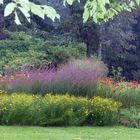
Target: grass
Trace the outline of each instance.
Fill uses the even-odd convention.
[[[140,140],[140,129],[130,128],[122,127],[118,126],[114,127],[70,127],[66,128],[62,127],[50,127],[46,128],[38,127],[12,127],[0,126],[0,140]]]

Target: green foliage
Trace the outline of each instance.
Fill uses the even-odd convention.
[[[102,54],[102,59],[106,64],[107,62],[110,71],[111,77],[112,75],[112,67],[113,65],[116,70],[119,67],[123,68],[122,69],[121,74],[122,72],[122,76],[125,76],[125,79],[128,80],[133,80],[131,79],[138,80],[139,78],[138,69],[140,68],[139,61],[139,45],[137,45],[139,35],[136,33],[140,32],[136,30],[139,30],[135,28],[136,26],[139,27],[138,23],[140,22],[136,20],[136,12],[134,12],[130,13],[125,11],[126,12],[121,12],[120,15],[116,16],[113,20],[111,20],[108,22],[103,24],[100,29],[101,38],[100,43],[102,46],[102,50],[101,48]]]
[[[28,66],[36,67],[42,63],[47,65],[49,63],[43,58],[46,56],[44,51],[40,50],[39,52],[39,47],[43,45],[43,41],[39,39],[32,38],[32,37],[28,35],[23,32],[16,32],[14,33],[9,33],[9,39],[1,41],[0,42],[0,49],[1,59],[0,64],[1,72],[5,72],[5,70],[20,69],[24,68]],[[37,48],[35,47],[38,47],[38,50]],[[35,49],[36,48],[36,51]]]
[[[109,75],[114,81],[118,82],[124,80],[124,78],[122,76],[122,69],[120,67],[116,68],[112,66],[112,70],[111,68]]]
[[[140,128],[140,113],[138,109],[135,109],[137,108],[132,106],[130,109],[121,109],[120,118],[120,124],[131,127]]]
[[[83,17],[83,21],[86,22],[87,22],[88,19],[92,19],[95,23],[102,23],[100,22],[109,21],[107,20],[114,17],[114,16],[119,14],[120,12],[125,10],[130,11],[140,4],[140,0],[130,0],[129,2],[125,2],[121,0],[115,1],[117,0],[110,0],[112,1],[106,0],[87,0],[86,4],[85,5]]]
[[[53,63],[59,64],[68,62],[69,60],[73,58],[77,59],[81,59],[85,57],[86,48],[85,44],[81,43],[69,43],[67,47],[67,45],[55,46],[48,46],[46,52],[47,50],[49,55],[48,59]]]
[[[73,58],[80,58],[80,59],[85,56],[86,51],[86,47],[85,44],[81,43],[72,43],[72,42],[65,45],[55,45],[51,44],[46,40],[45,42],[44,40],[40,38],[36,38],[29,35],[24,32],[8,32],[9,38],[6,40],[1,40],[0,43],[0,53],[1,57],[0,64],[0,69],[1,73],[8,71],[11,71],[18,70],[26,68],[43,69],[48,68],[48,65],[51,64],[57,64],[61,63],[66,62]]]
[[[32,95],[27,95],[22,93],[20,94],[13,93],[15,94],[9,95],[11,96],[1,94],[0,97],[1,102],[0,103],[0,124],[5,125],[27,125],[48,126],[77,126],[81,125],[88,124],[88,119],[94,121],[94,125],[101,125],[97,122],[105,122],[101,124],[104,125],[108,125],[112,123],[107,121],[110,118],[111,120],[112,113],[118,114],[119,106],[120,108],[120,103],[112,101],[113,100],[100,98],[99,97],[89,100],[86,98],[79,97],[79,98],[73,96],[65,95],[58,95],[54,96],[50,94],[48,94],[44,97]],[[110,116],[107,119],[108,115],[109,112]],[[100,116],[97,121],[97,116]],[[114,119],[115,123],[118,120]],[[107,113],[105,113],[106,110],[108,112]]]
[[[53,20],[54,22],[55,18],[58,18],[59,20],[60,17],[58,13],[57,13],[55,9],[50,6],[46,5],[39,5],[32,2],[28,0],[13,0],[7,4],[4,11],[4,15],[5,17],[10,15],[13,14],[14,14],[15,18],[15,22],[18,26],[19,25],[21,24],[18,12],[22,13],[23,16],[24,14],[24,16],[28,21],[29,22],[30,22],[31,14],[31,13],[40,17],[43,19],[45,19],[45,15],[46,16]],[[3,4],[3,1],[0,2]]]
[[[124,107],[128,107],[130,108],[131,106],[135,106],[139,107],[140,105],[139,100],[140,102],[140,85],[137,84],[139,83],[133,82],[125,82],[111,83],[111,81],[107,80],[103,82],[99,82],[97,85],[96,91],[95,94],[97,96],[112,98],[112,99],[122,102]]]
[[[99,23],[107,20],[114,17],[114,15],[116,15],[120,13],[121,11],[126,10],[130,11],[140,4],[140,1],[138,0],[131,0],[128,2],[127,2],[120,0],[119,1],[113,0],[112,1],[106,0],[87,0],[85,5],[83,17],[83,21],[86,22],[89,18],[93,19],[94,22]],[[29,23],[30,21],[31,13],[40,17],[45,20],[45,16],[47,16],[54,21],[56,17],[57,18],[60,18],[59,14],[55,11],[55,9],[50,6],[46,5],[41,5],[33,3],[35,2],[31,2],[28,0],[12,0],[6,5],[4,13],[4,16],[8,16],[14,13],[15,17],[15,23],[18,25],[22,24],[21,23],[18,14],[19,11],[23,14],[28,21]],[[80,2],[80,0],[64,0],[64,4],[65,6],[67,2],[70,6],[71,5],[76,1]],[[1,0],[0,3],[1,4],[3,4],[3,0]]]
[[[89,112],[90,119],[89,119],[92,124],[101,126],[110,124],[117,123],[117,121],[119,117],[119,109],[122,104],[120,102],[116,102],[112,100],[107,98],[105,99],[102,98],[98,96],[95,97],[90,100],[91,102],[91,104],[92,108],[90,114]]]
[[[46,125],[49,126],[68,125],[83,125],[87,116],[86,112],[88,109],[88,100],[85,98],[81,98],[71,97],[68,95],[61,96],[59,95],[54,96],[50,95],[46,95],[44,99],[43,100],[43,108],[45,112],[47,120]]]

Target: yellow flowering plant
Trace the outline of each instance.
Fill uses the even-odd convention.
[[[119,110],[122,105],[122,103],[121,102],[117,102],[111,99],[107,98],[102,98],[98,96],[96,96],[91,99],[90,100],[90,112],[89,116],[90,122],[91,123],[95,125],[108,125],[114,123],[116,123],[118,119],[119,115]]]
[[[63,95],[58,95],[46,94],[45,96],[33,95],[29,95],[22,93],[14,93],[10,95],[4,94],[0,94],[0,124],[3,125],[26,125],[47,126],[76,126],[93,124],[96,125],[106,125],[111,124],[114,120],[116,123],[117,119],[113,117],[117,114],[118,114],[121,103],[106,98],[106,99],[99,97],[94,97],[90,99],[83,97],[78,97],[67,95],[69,94]]]

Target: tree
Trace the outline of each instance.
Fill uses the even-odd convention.
[[[128,11],[132,11],[132,9],[134,9],[140,4],[140,0],[125,0],[127,1],[121,0],[87,0],[84,8],[83,20],[85,23],[88,19],[92,19],[95,23],[101,23],[107,21],[108,21],[108,19],[112,18],[116,15],[117,15],[122,11],[126,10]]]
[[[87,22],[89,18],[90,19],[91,19],[96,23],[100,23],[114,17],[115,14],[116,16],[120,12],[124,10],[126,10],[130,11],[140,4],[140,0],[125,0],[127,1],[121,0],[87,0],[84,9],[83,18],[83,22]],[[7,3],[5,8],[4,15],[4,16],[8,16],[14,13],[15,19],[16,24],[21,24],[18,12],[19,11],[23,14],[28,21],[29,23],[30,21],[31,13],[36,15],[44,19],[46,15],[47,16],[53,20],[55,20],[55,18],[60,18],[59,14],[57,13],[55,9],[50,6],[46,5],[42,5],[36,4],[28,0],[11,0],[11,1]],[[64,4],[65,6],[67,2],[70,5],[77,1],[80,2],[80,0],[64,0]],[[2,4],[5,2],[2,0],[0,0],[0,4]]]
[[[83,22],[90,25],[92,28],[92,31],[94,31],[92,26],[93,25],[91,21],[94,21],[94,23],[99,23],[99,24],[108,20],[121,12],[121,11],[126,10],[130,11],[140,4],[140,0],[131,0],[127,1],[121,0],[86,0],[85,3],[83,15]],[[50,6],[37,4],[28,0],[10,0],[10,2],[6,3],[6,6],[4,12],[4,16],[8,16],[12,14],[14,15],[16,24],[21,24],[20,17],[20,12],[26,18],[28,22],[30,22],[32,13],[33,14],[36,15],[43,19],[45,19],[45,15],[54,21],[57,17],[59,20],[60,16],[56,11],[55,9]],[[90,39],[94,32],[89,32],[90,28],[83,28],[88,30],[84,31],[86,32],[82,31],[80,32],[83,33],[82,37],[86,43],[87,45],[87,57],[90,57],[93,47],[93,39]],[[64,6],[67,6],[67,4],[72,5],[76,2],[80,2],[80,0],[64,0]],[[0,3],[3,3],[3,0],[0,0]],[[90,34],[84,34],[88,32]],[[82,22],[82,27],[83,25],[84,24]],[[84,26],[86,27],[90,27],[89,26]]]
[[[4,11],[4,15],[5,17],[10,15],[13,14],[14,14],[15,22],[18,25],[22,24],[21,23],[19,16],[19,12],[26,18],[29,23],[31,18],[31,13],[40,17],[43,19],[45,19],[45,15],[46,16],[53,20],[54,22],[55,18],[58,18],[59,20],[60,17],[58,13],[57,13],[55,9],[50,6],[46,5],[41,5],[33,3],[35,2],[31,2],[28,0],[11,0],[10,2],[6,3],[5,9]],[[4,1],[2,0],[0,0],[0,4],[4,4]]]
[[[139,52],[139,48],[140,50],[139,44],[136,44],[136,41],[138,41],[138,36],[134,30],[136,25],[137,25],[136,15],[136,11],[130,13],[128,12],[123,12],[117,16],[112,20],[106,23],[103,23],[100,27],[100,48],[99,46],[100,52],[100,57],[107,65],[108,63],[108,69],[109,67],[111,73],[112,69],[112,65],[116,70],[119,67],[123,68],[122,69],[122,75],[126,77],[127,80],[133,79],[137,80],[139,79],[138,77],[136,78],[133,73],[136,73],[140,68],[139,59],[140,61]]]

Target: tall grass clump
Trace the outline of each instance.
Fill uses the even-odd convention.
[[[96,89],[95,95],[98,96],[104,97],[107,98],[111,98],[117,101],[118,101],[122,102],[124,107],[131,108],[131,106],[138,106],[136,107],[140,108],[140,85],[139,83],[135,81],[131,81],[127,82],[125,81],[116,82],[113,80],[109,78],[103,78],[99,80],[97,84]]]
[[[57,73],[57,77],[55,81],[55,85],[52,90],[53,92],[58,93],[63,93],[67,92],[72,94],[76,96],[86,96],[90,97],[94,95],[96,84],[99,78],[103,77],[106,74],[107,70],[106,66],[101,62],[100,61],[90,60],[73,60],[75,61],[70,61],[70,62],[66,64],[61,66],[61,68]]]
[[[73,60],[66,64],[59,67],[57,71],[50,70],[42,71],[24,71],[11,76],[7,76],[3,77],[0,84],[4,89],[10,93],[13,92],[24,92],[36,94],[44,94],[48,92],[66,94],[64,93],[68,93],[77,96],[86,96],[90,97],[94,95],[95,88],[97,83],[98,79],[105,75],[107,71],[106,67],[102,62],[93,60]]]
[[[50,90],[50,86],[52,86],[52,84],[56,76],[56,72],[52,71],[43,71],[26,70],[19,72],[9,76],[9,75],[4,76],[0,81],[0,85],[2,89],[6,90],[8,93],[17,92],[23,92],[35,94],[43,94]]]

